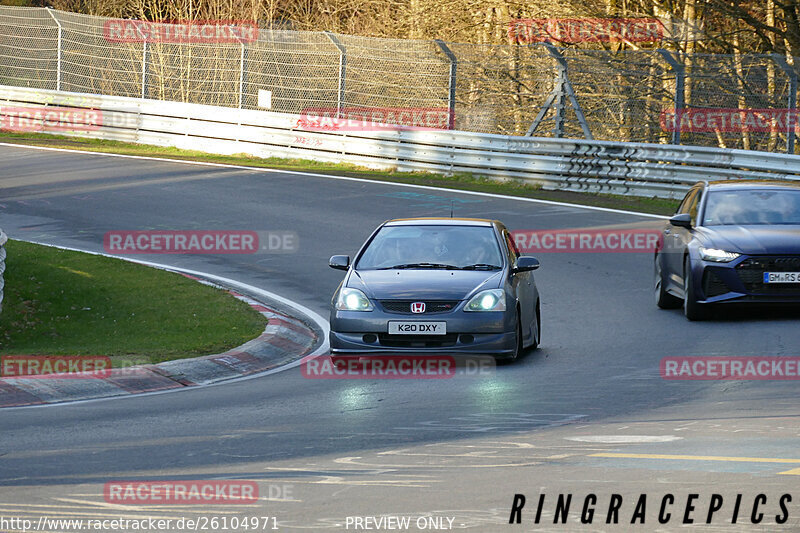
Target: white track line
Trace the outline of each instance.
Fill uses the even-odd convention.
[[[491,193],[472,191],[466,191],[455,189],[368,179],[308,172],[275,169],[218,163],[191,161],[176,159],[145,156],[116,154],[60,148],[34,146],[21,144],[0,142],[0,146],[5,146],[38,150],[74,153],[164,162],[253,171],[256,172],[286,174],[365,183],[376,184],[436,191],[441,191],[476,196],[489,197],[558,206],[621,214],[633,215],[651,218],[664,219],[669,217],[654,214],[600,207],[537,199]]]

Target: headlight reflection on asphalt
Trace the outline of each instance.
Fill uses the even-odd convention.
[[[368,387],[362,385],[354,384],[353,386],[343,389],[339,392],[339,405],[342,410],[350,411],[364,409],[371,406],[369,405],[372,401],[372,396]]]

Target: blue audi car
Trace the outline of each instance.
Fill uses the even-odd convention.
[[[534,348],[539,344],[541,327],[539,295],[532,272],[539,267],[538,259],[520,255],[508,230],[499,221],[461,218],[394,219],[384,223],[375,230],[351,262],[350,256],[332,256],[328,265],[347,272],[332,299],[330,321],[330,343],[332,355],[458,354],[491,355],[499,359],[516,359],[525,348]]]
[[[730,181],[700,182],[692,187],[664,229],[661,247],[655,254],[655,300],[660,308],[676,308],[682,305],[686,317],[691,320],[705,319],[716,304],[746,303],[750,302],[800,304],[800,183],[788,181]]]

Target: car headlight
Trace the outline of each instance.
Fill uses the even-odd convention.
[[[343,287],[339,292],[336,304],[336,310],[361,311],[373,311],[373,306],[364,293],[359,289]]]
[[[731,252],[719,249],[699,247],[701,258],[706,261],[725,263],[732,261],[740,256],[741,254],[735,252]]]
[[[467,304],[464,309],[466,311],[505,311],[506,309],[505,295],[503,289],[492,289],[482,291],[475,295]]]

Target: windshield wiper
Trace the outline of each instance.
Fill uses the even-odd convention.
[[[415,263],[401,264],[390,267],[383,267],[378,270],[401,269],[415,269],[419,268],[440,269],[455,270],[460,268],[454,265],[435,263],[422,262],[420,263]]]
[[[463,270],[498,270],[502,268],[497,265],[482,263],[475,264],[461,267],[459,267]]]

